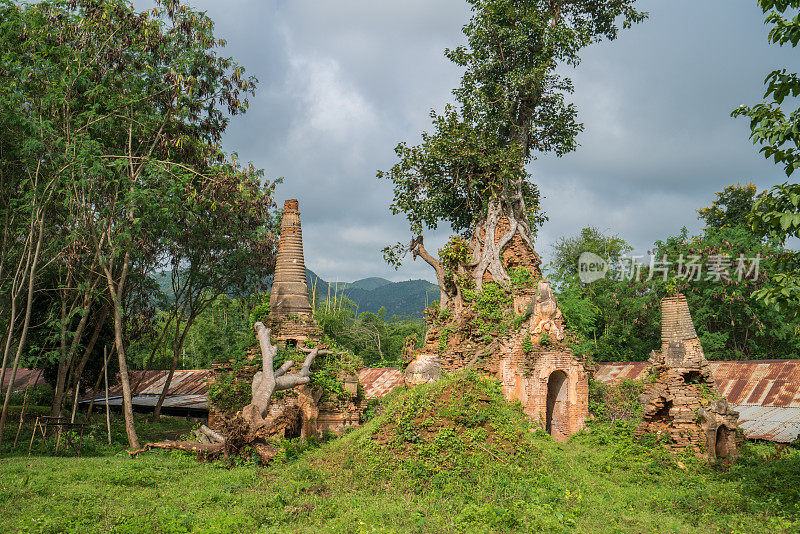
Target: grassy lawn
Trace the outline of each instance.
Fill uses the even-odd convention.
[[[311,449],[297,442],[287,443],[286,453],[272,466],[261,469],[245,462],[235,466],[197,463],[191,454],[158,451],[131,460],[120,446],[98,449],[92,457],[12,456],[0,457],[0,531],[5,532],[443,532],[800,532],[800,451],[788,449],[779,454],[771,444],[750,444],[735,464],[713,466],[686,456],[676,456],[651,443],[636,443],[631,436],[631,425],[598,423],[561,445],[523,419],[518,409],[503,402],[496,387],[485,381],[463,377],[396,394],[384,413],[354,432]]]

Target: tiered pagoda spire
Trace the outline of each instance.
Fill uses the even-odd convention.
[[[308,295],[308,290],[304,260],[299,204],[297,199],[290,199],[285,201],[281,225],[280,238],[274,279],[271,291],[270,306],[270,321],[279,321],[291,315],[304,316],[312,316],[312,310]]]

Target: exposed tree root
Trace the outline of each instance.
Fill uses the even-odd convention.
[[[169,449],[196,452],[199,460],[212,461],[223,455],[228,458],[256,453],[262,464],[268,463],[280,450],[272,444],[273,438],[281,435],[298,433],[302,420],[300,407],[295,404],[287,404],[277,413],[268,417],[270,403],[275,391],[288,389],[309,383],[310,377],[310,367],[318,354],[331,354],[327,350],[300,348],[308,354],[299,373],[287,373],[295,363],[287,360],[277,371],[273,369],[274,358],[277,353],[277,346],[271,343],[269,329],[259,322],[254,325],[261,348],[263,365],[261,371],[257,372],[253,379],[251,403],[231,417],[222,419],[221,433],[202,425],[199,431],[209,443],[178,441],[165,441],[146,444],[143,448],[128,453],[134,458],[142,452],[154,449]]]
[[[133,451],[127,451],[131,458],[136,458],[140,453],[148,451],[152,449],[165,449],[180,450],[190,452],[196,452],[198,461],[212,461],[218,459],[224,452],[225,447],[223,443],[219,443],[207,444],[195,442],[181,441],[163,441],[161,442],[147,443],[140,449]]]

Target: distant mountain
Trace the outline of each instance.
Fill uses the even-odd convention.
[[[385,307],[387,317],[398,316],[405,316],[422,317],[423,311],[430,303],[439,298],[439,291],[438,286],[424,280],[413,280],[401,282],[392,282],[383,278],[373,277],[367,278],[350,283],[344,282],[327,282],[310,270],[306,268],[307,282],[310,290],[316,291],[318,300],[342,294],[356,304],[358,312],[368,312],[377,313],[381,307]]]
[[[423,311],[429,304],[439,298],[438,286],[424,280],[412,280],[401,282],[394,282],[378,277],[371,277],[351,282],[329,282],[322,279],[313,271],[306,269],[307,283],[310,291],[316,291],[318,302],[334,296],[343,294],[356,304],[358,313],[367,312],[377,313],[381,307],[385,307],[387,317],[391,319],[392,315],[422,317]],[[169,271],[154,273],[153,278],[168,298],[172,298],[171,276]],[[272,275],[266,281],[271,284]]]
[[[346,286],[349,288],[358,288],[363,289],[368,291],[373,290],[386,285],[392,284],[392,282],[388,280],[382,278],[376,277],[370,277],[351,283]]]

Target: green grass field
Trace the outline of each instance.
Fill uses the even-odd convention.
[[[131,460],[120,446],[99,447],[89,457],[7,456],[0,460],[0,532],[119,532],[123,533],[242,532],[722,532],[800,532],[800,451],[788,449],[779,452],[770,444],[748,444],[736,464],[712,466],[688,456],[675,456],[653,443],[634,442],[631,424],[597,423],[561,445],[530,425],[518,408],[504,402],[495,383],[461,375],[409,392],[395,394],[382,415],[343,437],[313,448],[296,441],[286,443],[286,451],[271,467],[259,468],[244,461],[235,466],[198,463],[191,454],[157,451]],[[170,422],[150,431],[152,435],[189,429],[189,423]]]

